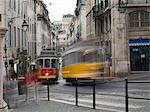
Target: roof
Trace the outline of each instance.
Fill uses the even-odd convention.
[[[56,51],[51,49],[44,49],[46,50],[42,50],[40,54],[37,58],[41,58],[50,57],[48,58],[53,57],[57,58],[58,56]]]

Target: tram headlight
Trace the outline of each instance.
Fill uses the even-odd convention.
[[[45,72],[45,76],[49,76],[49,75],[48,71],[46,74]]]

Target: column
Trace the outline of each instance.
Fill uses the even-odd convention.
[[[112,30],[112,71],[113,73],[123,75],[128,73],[129,69],[128,64],[129,62],[128,57],[128,53],[127,38],[127,34],[126,32],[127,28],[126,21],[127,23],[126,18],[126,13],[125,8],[127,7],[121,7],[120,11],[119,8],[119,4],[118,0],[114,0],[112,3],[112,7],[113,7],[111,10],[111,16],[112,20],[111,18],[112,24],[111,22]],[[125,4],[125,0],[121,0],[121,6],[124,2]]]
[[[3,64],[3,44],[4,38],[3,38],[7,30],[5,27],[1,27],[0,25],[0,112],[8,112],[8,108],[6,103],[4,102],[3,97],[3,68],[2,70],[3,67],[1,66],[5,66]]]

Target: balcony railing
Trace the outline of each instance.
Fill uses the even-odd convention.
[[[100,15],[109,9],[110,9],[111,5],[111,2],[106,2],[108,3],[104,5],[103,3],[99,3],[98,5],[93,6],[93,8],[92,8],[94,12],[94,15],[92,16],[96,16]]]
[[[127,0],[127,3],[130,4],[146,4],[150,3],[150,1],[148,0]]]

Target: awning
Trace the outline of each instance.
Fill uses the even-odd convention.
[[[133,40],[129,40],[129,46],[143,46],[150,45],[150,39],[131,39]]]

